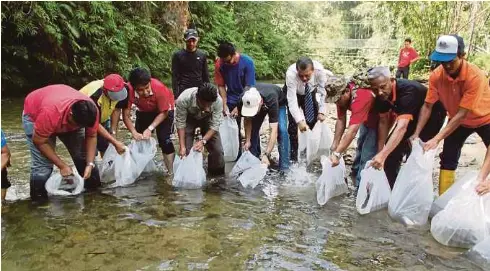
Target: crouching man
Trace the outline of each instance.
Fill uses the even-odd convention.
[[[271,153],[277,140],[278,141],[279,161],[279,170],[286,171],[289,167],[289,137],[287,127],[287,112],[286,105],[287,103],[286,96],[281,87],[271,84],[264,84],[258,83],[256,88],[252,88],[245,92],[242,98],[242,105],[241,114],[245,120],[244,126],[245,128],[246,141],[244,145],[244,149],[249,151],[259,159],[261,155],[260,136],[260,130],[266,115],[268,114],[271,131],[266,149],[261,159],[263,163],[270,165],[271,157]]]
[[[97,149],[101,154],[102,158],[110,143],[114,145],[117,152],[120,154],[124,153],[125,149],[125,145],[116,139],[116,132],[120,114],[115,110],[118,103],[119,102],[127,98],[127,89],[123,78],[117,74],[110,74],[102,80],[93,81],[82,88],[80,92],[86,95],[92,99],[100,111],[97,141]]]
[[[60,139],[68,150],[78,171],[85,180],[85,188],[95,188],[100,186],[100,179],[98,171],[94,163],[96,148],[99,113],[97,107],[89,97],[66,85],[50,85],[32,92],[25,98],[23,116],[23,125],[31,155],[30,195],[32,200],[47,198],[47,192],[44,185],[53,171],[53,164],[59,168],[63,177],[73,175],[71,167],[60,158],[55,151],[56,138]]]
[[[357,74],[350,80],[346,78],[340,78],[333,80],[326,86],[327,94],[327,101],[335,103],[337,107],[337,118],[334,139],[331,148],[332,154],[329,156],[333,166],[337,166],[341,158],[352,142],[359,130],[359,136],[357,142],[356,156],[352,168],[352,174],[355,186],[357,189],[360,183],[361,171],[364,169],[366,162],[372,159],[378,150],[377,141],[378,114],[374,110],[375,95],[369,87],[366,71]],[[346,132],[347,116],[347,110],[351,110],[351,115]]]
[[[182,92],[176,102],[176,127],[178,131],[179,143],[179,153],[180,157],[186,157],[192,149],[201,152],[205,147],[209,153],[208,158],[208,171],[209,175],[219,175],[224,174],[225,163],[224,160],[224,153],[219,133],[219,127],[223,117],[222,114],[223,106],[221,98],[218,95],[218,91],[216,87],[209,83],[204,83],[199,87],[188,88]],[[194,143],[194,137],[196,128],[200,128],[202,139]]]

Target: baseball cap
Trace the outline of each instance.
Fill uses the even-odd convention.
[[[328,78],[326,84],[325,83],[326,97],[326,102],[332,103],[336,103],[340,98],[344,92],[345,88],[347,87],[349,82],[349,78],[344,76],[339,76],[341,77],[332,77]]]
[[[462,38],[458,36],[454,35],[444,35],[439,37],[436,43],[436,47],[435,51],[431,55],[431,61],[446,62],[451,61],[456,58],[458,51],[459,53],[458,47],[460,49],[459,42],[462,42],[462,48],[464,52],[464,43]]]
[[[256,88],[250,88],[249,90],[245,92],[242,98],[242,103],[243,103],[241,112],[242,116],[247,117],[252,117],[256,115],[260,106],[261,99],[262,99],[259,92],[258,92]]]
[[[104,78],[104,82],[103,87],[106,91],[106,94],[111,100],[116,101],[121,101],[125,99],[126,99],[128,93],[127,92],[127,88],[126,90],[124,79],[118,74],[110,74]]]
[[[186,41],[193,38],[196,39],[198,38],[198,34],[197,30],[193,29],[187,29],[184,34],[184,38]]]

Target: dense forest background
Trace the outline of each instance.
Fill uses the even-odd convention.
[[[63,83],[79,88],[93,79],[102,78],[105,74],[116,72],[126,77],[129,70],[136,66],[148,67],[154,76],[170,85],[171,54],[183,46],[183,32],[189,26],[196,26],[201,38],[199,47],[208,53],[211,73],[216,55],[215,48],[220,40],[232,41],[241,52],[248,54],[255,60],[258,80],[283,80],[285,69],[301,55],[308,55],[323,62],[325,66],[335,73],[351,73],[357,68],[372,65],[396,65],[398,51],[406,37],[411,37],[414,46],[423,58],[412,67],[414,77],[427,77],[429,62],[427,58],[433,48],[438,35],[446,33],[458,33],[465,38],[470,61],[490,72],[490,2],[231,2],[119,2],[30,2],[1,2],[1,84],[2,96],[22,95],[34,89],[53,83]]]

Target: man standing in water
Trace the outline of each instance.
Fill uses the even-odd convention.
[[[134,68],[129,75],[129,96],[117,106],[123,108],[123,122],[132,135],[135,140],[149,139],[155,129],[159,145],[162,151],[163,159],[169,175],[173,175],[173,163],[175,155],[175,150],[172,142],[170,138],[172,125],[174,117],[174,108],[175,106],[173,94],[163,83],[156,79],[151,77],[150,72],[142,68]],[[133,103],[137,106],[135,126],[131,119],[131,107]]]
[[[490,143],[490,90],[488,80],[482,70],[465,60],[464,41],[459,35],[443,35],[437,40],[436,49],[431,56],[431,60],[441,62],[441,65],[432,72],[429,79],[429,90],[420,114],[419,121],[413,137],[418,137],[423,129],[431,125],[428,121],[434,109],[435,102],[442,102],[447,111],[449,118],[447,125],[436,135],[431,137],[424,145],[424,150],[436,149],[441,140],[445,140],[440,162],[439,194],[443,193],[454,183],[455,173],[464,143],[469,136],[475,132],[480,136],[487,147]]]
[[[254,63],[251,57],[245,54],[241,54],[237,52],[234,45],[228,42],[222,42],[218,47],[217,52],[218,58],[215,64],[215,82],[218,87],[221,98],[223,102],[223,115],[228,115],[236,119],[240,131],[241,124],[241,118],[239,108],[239,106],[243,93],[250,88],[255,86],[256,82],[255,77],[255,68]],[[238,134],[240,145],[243,139],[240,132]],[[239,145],[239,153],[237,159],[241,156],[241,148]]]
[[[116,109],[118,102],[126,99],[128,94],[124,80],[119,74],[110,74],[103,79],[94,81],[88,84],[79,91],[92,99],[98,108],[100,113],[99,119],[100,123],[98,129],[97,144],[97,148],[102,157],[109,146],[109,143],[113,144],[117,152],[120,154],[124,153],[126,146],[115,138],[120,115]]]
[[[99,123],[99,113],[96,105],[89,97],[66,85],[51,85],[35,90],[25,97],[22,121],[31,155],[30,195],[32,200],[47,199],[47,192],[44,185],[53,171],[53,164],[59,168],[62,176],[66,177],[73,175],[72,168],[59,157],[55,151],[57,137],[62,141],[68,150],[78,171],[85,178],[84,188],[95,188],[101,186],[99,174],[94,162],[96,152],[97,134]]]
[[[427,88],[419,82],[405,79],[396,79],[392,78],[388,67],[377,67],[368,70],[368,78],[372,89],[377,95],[378,99],[375,104],[376,109],[380,114],[380,118],[378,132],[378,144],[380,151],[372,158],[372,166],[379,169],[384,168],[385,173],[391,187],[393,188],[396,180],[403,157],[410,153],[410,141],[408,140],[414,133],[420,109],[422,108],[427,91]],[[436,103],[433,110],[427,119],[430,123],[421,131],[420,136],[421,140],[425,141],[431,138],[438,133],[444,122],[446,115],[444,109],[440,103]],[[393,111],[397,116],[392,133],[388,136],[390,129],[390,115]]]
[[[329,156],[333,166],[337,166],[342,155],[347,149],[359,131],[359,137],[357,143],[356,157],[352,166],[352,170],[355,188],[358,188],[360,181],[360,172],[364,169],[366,162],[372,159],[377,152],[378,148],[377,143],[378,115],[374,109],[375,95],[370,88],[367,78],[367,72],[363,71],[355,74],[351,80],[344,78],[338,78],[333,80],[326,86],[327,94],[327,101],[335,103],[337,107],[337,119],[335,127],[335,136],[331,148],[332,154]],[[344,134],[347,122],[347,111],[350,110],[351,114],[347,130]]]
[[[209,153],[208,158],[208,173],[211,175],[223,175],[225,166],[223,149],[219,133],[219,127],[223,117],[222,112],[223,107],[221,98],[218,96],[218,92],[215,86],[209,83],[205,83],[201,86],[187,89],[180,95],[176,102],[176,113],[175,124],[178,132],[179,142],[179,156],[182,158],[188,155],[191,149],[201,152],[205,147]],[[202,139],[195,143],[194,142],[195,131],[199,126]]]
[[[410,69],[410,65],[419,60],[419,56],[417,52],[411,45],[411,40],[410,38],[406,38],[404,43],[404,47],[400,49],[399,56],[398,64],[398,68],[396,74],[396,78],[400,78],[401,77],[405,79],[408,79]]]
[[[325,86],[327,79],[327,75],[331,77],[332,73],[324,68],[322,64],[307,57],[300,57],[297,62],[289,67],[286,73],[286,83],[283,89],[287,94],[288,110],[288,117],[289,121],[288,130],[291,145],[290,154],[291,161],[297,161],[298,157],[298,127],[300,132],[304,132],[308,129],[312,129],[317,121],[323,121],[326,119],[325,94]],[[299,109],[303,109],[303,114]]]
[[[184,34],[185,48],[174,53],[172,59],[172,86],[175,99],[177,99],[181,92],[188,88],[201,86],[203,82],[209,82],[209,74],[206,54],[197,48],[199,38],[197,30],[193,29],[187,29]]]

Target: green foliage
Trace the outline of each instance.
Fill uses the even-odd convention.
[[[280,2],[118,2],[45,2],[2,2],[2,91],[6,90],[5,94],[24,93],[51,83],[63,83],[79,88],[91,80],[100,78],[109,73],[120,73],[125,77],[130,69],[136,66],[148,67],[154,76],[164,80],[170,78],[172,53],[183,45],[182,34],[189,23],[195,24],[200,34],[200,48],[208,52],[210,61],[210,71],[213,72],[216,48],[220,40],[227,40],[235,43],[239,51],[251,56],[255,61],[258,79],[269,79],[282,78],[286,69],[307,48],[297,40],[312,31],[312,25],[308,23],[308,13],[297,15],[291,13],[296,3]],[[310,27],[297,27],[302,24]]]

